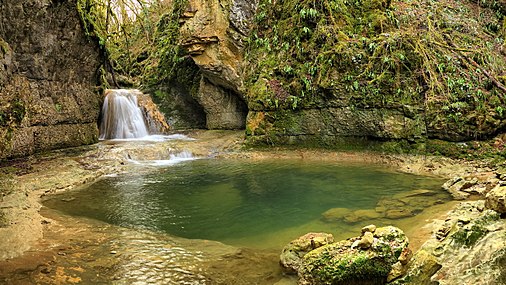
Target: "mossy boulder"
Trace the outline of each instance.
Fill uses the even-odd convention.
[[[373,226],[367,226],[362,232],[361,236],[320,246],[304,255],[301,261],[300,266],[296,269],[299,276],[299,284],[386,284],[388,276],[394,264],[400,263],[399,258],[404,251],[405,253],[409,242],[402,230],[392,226],[382,227],[377,229]]]
[[[280,257],[280,263],[285,273],[292,274],[296,274],[296,273],[301,265],[304,255],[313,250],[324,245],[329,244],[334,242],[333,235],[325,233],[309,233],[303,236],[302,236],[297,239],[292,241],[286,246],[284,248]]]

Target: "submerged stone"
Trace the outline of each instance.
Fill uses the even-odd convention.
[[[357,210],[350,213],[344,216],[344,221],[348,223],[356,223],[361,221],[365,221],[373,219],[381,218],[382,214],[373,209],[365,209],[363,210]]]
[[[346,208],[331,208],[323,213],[322,215],[322,219],[327,222],[331,222],[340,220],[344,218],[347,215],[352,212],[350,209]]]

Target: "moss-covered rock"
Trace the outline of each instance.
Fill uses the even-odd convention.
[[[349,239],[320,246],[304,255],[301,264],[297,270],[300,284],[385,284],[393,265],[399,262],[399,258],[402,252],[406,250],[408,245],[408,239],[400,229],[391,226],[379,228],[373,226],[369,226],[363,229],[362,236]]]
[[[284,271],[289,274],[296,274],[300,267],[303,260],[304,255],[311,251],[324,245],[329,244],[334,242],[334,238],[332,234],[322,233],[309,233],[295,240],[291,241],[288,245],[284,247],[280,256],[280,263]]]
[[[267,114],[272,119],[264,124],[256,122],[265,134],[249,131],[250,141],[278,139],[274,143],[286,143],[283,137],[296,136],[301,140],[312,136],[338,139],[349,136],[396,140],[403,139],[414,140],[427,137],[456,141],[488,137],[499,131],[504,126],[503,87],[499,75],[506,58],[501,54],[502,34],[496,27],[502,26],[502,9],[479,2],[455,0],[443,3],[439,1],[324,1],[294,0],[272,1],[260,1],[256,23],[246,51],[246,59],[250,64],[245,72],[245,93],[251,110]]]

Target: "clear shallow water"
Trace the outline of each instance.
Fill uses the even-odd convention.
[[[392,172],[376,166],[294,160],[262,161],[236,160],[194,160],[150,171],[108,177],[82,189],[55,195],[44,202],[46,206],[74,216],[85,216],[121,226],[154,230],[185,238],[217,240],[233,245],[270,248],[279,248],[294,238],[311,231],[324,231],[333,233],[339,238],[349,237],[349,233],[366,224],[391,224],[392,221],[384,218],[368,219],[353,223],[338,220],[329,222],[322,220],[322,213],[332,208],[347,208],[351,211],[366,209],[374,210],[381,199],[385,201],[413,190],[423,189],[434,190],[437,195],[426,196],[422,199],[438,199],[438,203],[449,200],[449,196],[440,189],[442,180]]]

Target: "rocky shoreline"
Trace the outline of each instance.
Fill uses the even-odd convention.
[[[376,153],[341,152],[316,150],[258,149],[247,149],[243,144],[243,133],[227,131],[194,131],[187,134],[196,140],[185,140],[160,143],[141,142],[117,145],[111,142],[104,142],[91,146],[53,152],[10,162],[2,166],[2,185],[6,185],[0,204],[1,217],[0,238],[0,263],[12,262],[8,268],[15,270],[12,261],[26,255],[28,250],[32,249],[48,238],[48,230],[55,227],[54,222],[40,214],[40,200],[42,196],[71,189],[97,180],[104,176],[129,171],[129,160],[156,159],[185,150],[191,151],[195,157],[244,158],[255,160],[270,158],[297,158],[308,160],[362,162],[383,164],[402,172],[447,178],[446,189],[457,198],[479,200],[459,203],[447,216],[445,220],[428,221],[433,234],[415,255],[411,263],[419,266],[411,266],[408,275],[417,276],[413,271],[428,272],[435,267],[428,266],[433,262],[443,266],[434,277],[441,284],[489,284],[506,284],[506,275],[503,271],[506,266],[506,235],[504,215],[497,214],[493,220],[487,207],[501,211],[504,201],[502,186],[504,175],[500,169],[494,169],[485,163],[460,161],[439,157],[388,155]],[[495,198],[489,198],[486,207],[483,199],[486,194],[495,192]],[[396,284],[415,284],[408,280],[398,279]],[[425,281],[416,284],[426,284],[431,276],[425,276]],[[482,274],[486,275],[482,282],[478,280]],[[493,279],[499,283],[486,283]],[[0,275],[9,274],[4,270]],[[474,283],[464,283],[471,279]],[[455,242],[458,236],[461,241]]]

